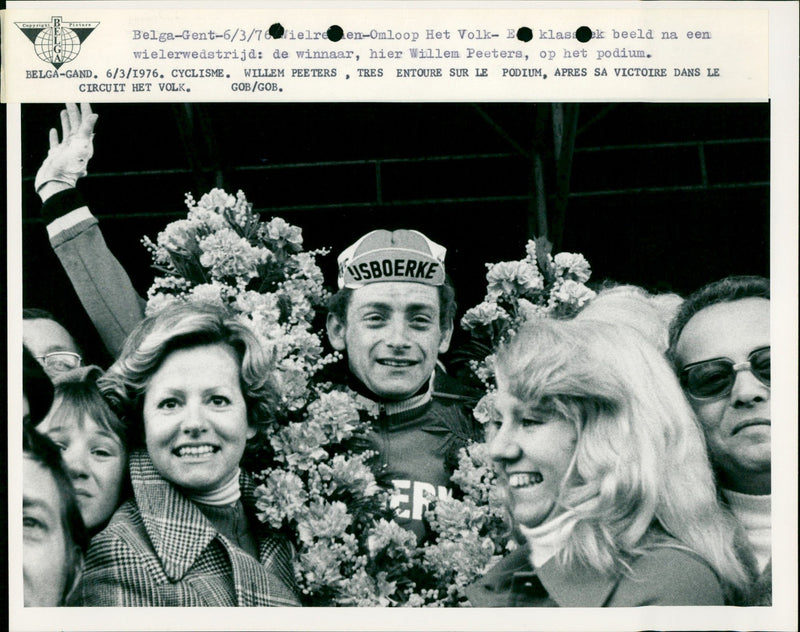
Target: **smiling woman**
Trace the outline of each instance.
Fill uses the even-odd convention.
[[[537,606],[592,607],[655,605],[720,605],[738,598],[746,588],[748,575],[736,552],[731,519],[717,502],[711,469],[699,427],[664,356],[634,329],[588,319],[567,321],[539,319],[526,325],[498,353],[496,363],[498,389],[494,416],[488,430],[489,446],[510,517],[526,544],[504,559],[466,592],[474,606]]]
[[[248,425],[246,406],[239,383],[239,362],[232,348],[223,343],[177,350],[170,354],[153,375],[144,397],[143,412],[147,450],[157,470],[165,477],[191,497],[218,491],[238,482],[239,464],[247,440],[255,435],[255,428]]]
[[[166,308],[143,321],[130,335],[120,357],[100,383],[101,389],[132,428],[134,449],[130,457],[130,474],[134,497],[119,508],[106,528],[91,542],[81,594],[83,606],[252,606],[297,605],[289,544],[255,518],[254,483],[238,469],[247,444],[269,420],[275,395],[270,362],[256,335],[245,325],[216,306],[184,303]]]

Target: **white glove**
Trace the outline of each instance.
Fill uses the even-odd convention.
[[[77,180],[86,175],[88,162],[93,154],[93,131],[98,115],[93,113],[89,104],[81,104],[79,109],[75,103],[68,103],[65,110],[61,111],[62,142],[59,142],[57,129],[52,128],[49,133],[50,148],[47,156],[37,173],[35,179],[35,188],[38,194],[42,187],[49,182],[60,182],[74,188]]]

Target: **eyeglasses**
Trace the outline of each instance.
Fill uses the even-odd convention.
[[[681,384],[686,393],[694,399],[703,400],[719,399],[728,396],[732,390],[738,371],[749,370],[759,381],[770,387],[771,373],[771,348],[767,346],[751,351],[746,362],[736,363],[726,358],[717,358],[690,364],[683,367],[680,376]]]
[[[65,372],[80,367],[82,363],[82,357],[77,353],[65,351],[59,351],[46,354],[42,356],[37,356],[36,358],[46,371],[57,373]]]

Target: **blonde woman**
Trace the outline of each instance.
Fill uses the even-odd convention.
[[[747,585],[747,574],[735,553],[730,516],[718,505],[703,435],[664,356],[632,328],[587,320],[559,321],[544,320],[527,325],[497,354],[497,417],[487,430],[490,448],[512,518],[526,544],[503,560],[467,591],[473,606],[534,606],[595,607],[661,605],[720,605],[740,594]]]

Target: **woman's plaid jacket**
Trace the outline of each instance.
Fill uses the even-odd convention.
[[[288,542],[263,526],[254,533],[259,547],[259,560],[244,552],[216,530],[196,506],[159,475],[145,451],[136,451],[130,455],[130,475],[135,498],[127,501],[118,509],[105,529],[93,538],[88,552],[80,590],[81,606],[168,606],[172,607],[221,606],[299,606],[293,587],[292,550]],[[254,484],[244,473],[240,478],[243,505],[251,517],[255,511]]]

